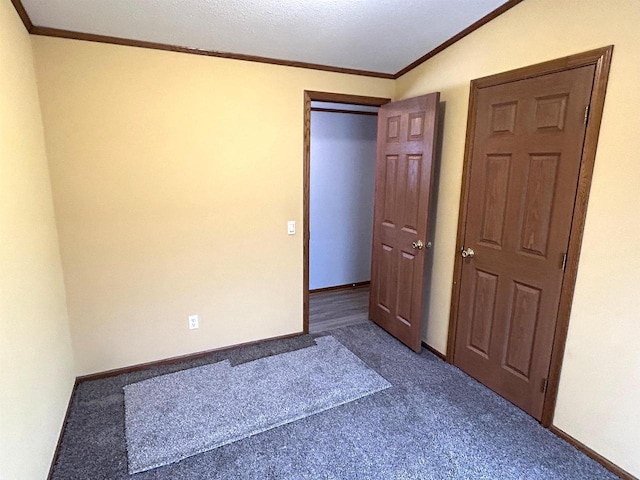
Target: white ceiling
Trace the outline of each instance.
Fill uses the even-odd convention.
[[[177,46],[265,57],[393,74],[400,70],[506,2],[502,0],[23,0],[23,4],[34,25],[73,31],[155,42]]]

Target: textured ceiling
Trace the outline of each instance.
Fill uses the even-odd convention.
[[[257,56],[393,74],[444,42],[506,2],[502,0],[22,0],[23,5],[35,26],[154,42],[191,48]]]

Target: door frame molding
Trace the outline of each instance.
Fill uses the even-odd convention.
[[[545,394],[541,422],[544,427],[551,427],[554,416],[564,353],[577,274],[578,264],[584,229],[598,141],[613,50],[613,45],[526,67],[477,79],[471,81],[459,213],[447,349],[446,362],[453,364],[455,349],[462,269],[462,258],[459,254],[463,245],[467,215],[467,208],[470,180],[470,167],[475,129],[475,119],[477,111],[477,97],[479,89],[564,71],[585,66],[595,65],[595,72],[578,180],[577,192],[570,232],[566,268],[562,284],[547,387]]]
[[[391,98],[376,97],[314,91],[304,90],[303,155],[303,333],[309,333],[309,273],[310,231],[310,157],[311,135],[311,102],[316,101],[378,107],[391,102]]]

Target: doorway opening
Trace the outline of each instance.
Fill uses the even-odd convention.
[[[348,324],[367,310],[373,211],[373,186],[376,156],[377,109],[391,100],[387,98],[369,97],[320,92],[304,91],[303,241],[303,333],[319,331]],[[339,304],[342,313],[338,318],[327,311]],[[311,300],[313,304],[315,325],[310,325]],[[311,230],[314,236],[311,241]]]
[[[374,180],[375,172],[378,107],[311,101],[310,207],[310,241],[309,270],[310,308],[309,333],[317,333],[344,326],[366,322],[368,318],[367,310],[370,279],[374,200]]]

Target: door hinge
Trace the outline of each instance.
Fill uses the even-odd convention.
[[[584,121],[585,126],[587,123],[590,109],[590,105],[587,105],[585,108]]]
[[[546,378],[544,378],[541,383],[541,393],[544,393],[546,390],[548,382],[548,379]]]
[[[566,270],[567,258],[567,253],[564,253],[563,255],[562,266],[562,270],[564,271]]]

